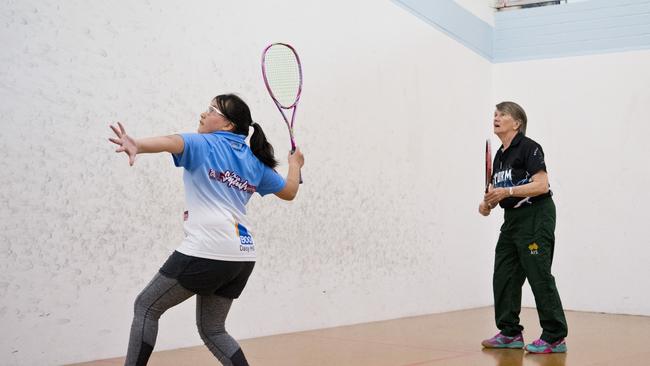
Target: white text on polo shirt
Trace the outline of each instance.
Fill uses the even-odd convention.
[[[512,181],[512,169],[508,169],[508,170],[501,171],[495,174],[494,179],[494,186],[497,186],[502,183],[508,181]]]
[[[213,169],[209,169],[208,174],[209,178],[225,184],[229,187],[250,193],[256,192],[256,187],[248,182],[248,180],[244,180],[237,174],[233,172],[229,171],[222,172],[218,173]]]

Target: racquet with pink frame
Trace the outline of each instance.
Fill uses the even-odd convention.
[[[297,106],[301,96],[303,77],[301,63],[298,54],[291,45],[283,43],[274,43],[269,45],[263,50],[261,63],[263,79],[266,87],[271,97],[282,116],[288,128],[291,147],[291,152],[295,152],[296,146],[294,135],[294,124]],[[290,120],[286,114],[291,111]]]
[[[487,193],[490,184],[492,179],[492,160],[491,143],[490,139],[486,139],[485,152],[485,193]]]

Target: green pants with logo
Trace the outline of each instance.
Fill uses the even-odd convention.
[[[556,218],[555,205],[550,197],[528,206],[505,210],[504,221],[495,251],[495,262],[493,284],[496,325],[503,335],[514,336],[523,330],[519,317],[521,308],[522,286],[527,278],[534,295],[540,323],[543,330],[541,338],[547,342],[551,343],[567,336],[567,325],[561,302],[551,270],[554,248],[554,234]]]

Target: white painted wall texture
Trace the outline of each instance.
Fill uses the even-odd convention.
[[[0,179],[0,360],[7,365],[50,365],[124,355],[134,298],[181,240],[183,201],[181,173],[165,155],[139,157],[134,168],[108,144],[109,123],[120,119],[134,137],[196,130],[198,115],[216,93],[237,92],[250,103],[255,119],[261,122],[283,162],[288,151],[286,131],[260,80],[259,59],[262,48],[271,41],[289,41],[297,47],[304,62],[305,88],[297,122],[297,138],[306,155],[305,182],[296,202],[254,198],[249,206],[259,247],[259,260],[245,293],[232,309],[228,325],[233,336],[241,338],[481,306],[491,303],[490,278],[493,242],[484,237],[494,235],[497,218],[484,219],[475,213],[482,182],[481,140],[489,131],[492,74],[490,63],[388,1],[268,2],[229,2],[119,1],[4,1],[0,10],[0,147],[5,154]],[[194,328],[193,299],[162,316],[157,350],[201,344]]]
[[[528,135],[542,144],[545,151],[551,186],[558,214],[554,271],[564,306],[569,309],[615,313],[650,315],[650,294],[648,283],[650,276],[650,244],[647,209],[650,205],[650,194],[647,190],[650,180],[650,147],[646,138],[650,133],[650,69],[650,50],[501,64],[494,65],[494,101],[515,100],[526,109],[529,119]],[[528,289],[524,296],[524,303],[534,307],[532,294]]]

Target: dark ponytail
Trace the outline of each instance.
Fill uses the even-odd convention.
[[[275,168],[278,164],[274,156],[274,150],[271,144],[267,140],[265,135],[260,125],[252,121],[250,110],[246,103],[239,97],[233,94],[225,94],[215,97],[213,101],[226,118],[234,124],[235,128],[233,132],[240,135],[248,136],[249,127],[253,127],[254,130],[250,140],[251,150],[256,157],[263,163],[271,168]]]
[[[274,156],[274,150],[271,144],[267,140],[262,128],[259,124],[255,122],[251,124],[254,130],[250,140],[251,149],[254,155],[267,166],[274,168],[278,165],[278,163]]]

